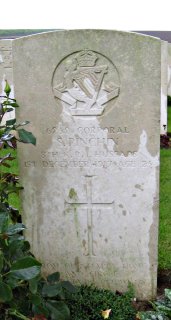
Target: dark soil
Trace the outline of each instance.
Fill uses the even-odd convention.
[[[158,283],[157,296],[159,297],[163,296],[164,292],[165,287],[166,288],[170,288],[171,290],[171,269],[166,269],[164,270],[159,270],[158,273]]]
[[[170,288],[171,290],[171,271],[170,269],[168,270],[159,270],[158,273],[158,282],[157,295],[157,299],[165,297],[164,296],[164,289],[166,288]],[[140,301],[136,300],[138,301],[133,302],[133,304],[136,310],[138,311],[142,311],[153,310],[152,306],[151,305],[148,301]]]

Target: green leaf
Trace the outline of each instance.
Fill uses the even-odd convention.
[[[56,273],[50,274],[47,278],[48,282],[53,283],[58,282],[60,278],[60,273],[58,272],[54,272]]]
[[[4,256],[2,251],[0,249],[0,272],[1,272],[3,268]]]
[[[165,296],[165,297],[169,299],[171,302],[171,289],[166,289],[164,290]]]
[[[9,83],[8,84],[7,80],[5,80],[6,82],[6,83],[4,90],[5,94],[6,92],[6,94],[8,98],[11,91],[11,89]]]
[[[8,102],[8,105],[13,106],[11,107],[15,108],[20,106],[15,102]]]
[[[13,240],[15,241],[9,242],[9,251],[10,255],[11,255],[15,254],[17,250],[22,248],[23,244],[24,243],[18,240]]]
[[[163,302],[160,302],[156,301],[155,303],[154,301],[153,308],[155,304],[155,310],[159,312],[162,312],[170,317],[171,317],[171,307],[167,306],[167,304]]]
[[[62,288],[60,283],[56,284],[44,284],[43,289],[42,287],[42,292],[43,296],[52,297],[54,297],[61,293]]]
[[[30,280],[29,281],[29,287],[30,291],[32,294],[36,294],[37,292],[38,284],[38,280],[40,280],[36,277]]]
[[[0,162],[0,165],[4,166],[8,168],[10,168],[10,165],[4,162]]]
[[[9,258],[12,262],[13,261],[17,259],[22,258],[24,255],[23,251],[24,251],[23,249],[24,245],[24,241],[20,240],[16,240],[13,235],[8,238],[8,250]]]
[[[2,213],[1,215],[0,213],[0,232],[1,234],[6,232],[7,228],[8,228],[8,224],[9,218],[7,214],[6,213]]]
[[[0,158],[0,162],[4,162],[2,161],[7,160],[11,161],[15,159],[15,157],[11,157],[11,153],[6,154],[3,158]]]
[[[11,267],[11,271],[14,277],[19,278],[17,279],[29,280],[34,278],[40,273],[41,269],[41,263],[37,261],[37,260],[30,256],[28,256],[18,260],[14,263],[13,263]]]
[[[0,302],[7,302],[11,300],[12,300],[13,296],[12,291],[10,287],[10,286],[3,282],[0,282]]]
[[[14,110],[13,108],[9,108],[5,111],[8,112],[10,112]]]
[[[30,132],[25,130],[26,129],[20,129],[16,130],[18,131],[20,141],[26,143],[30,143],[34,145],[36,145],[36,139],[34,135]]]
[[[12,120],[7,120],[6,122],[6,126],[10,126],[16,123],[16,119],[10,119]]]
[[[13,108],[9,108],[5,111],[8,112],[14,111],[13,110]]]
[[[33,305],[32,310],[33,308],[33,313],[36,315],[41,314],[48,318],[49,316],[49,311],[47,307],[43,301],[42,305],[36,306],[38,305]]]
[[[152,311],[143,311],[141,312],[142,311],[138,312],[137,317],[135,318],[142,320],[169,320],[169,318],[164,314],[160,312]]]
[[[6,234],[11,235],[13,235],[20,232],[21,231],[25,230],[27,228],[23,225],[25,224],[19,223],[15,223],[17,224],[10,225],[6,231]]]
[[[13,289],[17,287],[18,287],[18,282],[19,280],[15,278],[10,274],[9,274],[6,280],[7,284],[12,288],[10,289]]]
[[[24,240],[24,236],[19,234],[15,234],[15,235],[10,236],[9,241],[12,242],[10,241],[14,241],[18,240],[19,241]]]
[[[3,214],[5,213],[8,214],[8,210],[5,204],[1,202],[0,203],[0,214],[4,213]]]
[[[37,294],[32,294],[30,297],[31,302],[36,306],[39,306],[42,302],[41,296]]]
[[[59,320],[66,320],[70,319],[70,312],[67,306],[64,302],[60,301],[52,301],[48,300],[46,304],[47,306],[47,307],[51,313],[51,319],[54,320],[58,319]]]
[[[8,194],[13,193],[19,193],[17,192],[23,189],[23,187],[19,186],[20,187],[13,185],[13,183],[10,184],[9,182],[8,187],[7,189],[8,193]]]
[[[30,251],[30,243],[28,241],[24,241],[23,246],[23,251],[26,252]]]
[[[68,281],[62,281],[61,284],[63,288],[64,288],[71,293],[76,293],[78,290]]]

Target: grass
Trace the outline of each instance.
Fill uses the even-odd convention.
[[[162,269],[171,269],[171,149],[161,149],[160,156],[161,156],[160,165],[160,208],[159,239],[159,268]]]
[[[171,149],[161,149],[160,152],[160,206],[159,229],[159,248],[158,257],[159,269],[171,269]],[[169,98],[168,101],[169,106],[168,107],[168,132],[171,133],[171,98]]]

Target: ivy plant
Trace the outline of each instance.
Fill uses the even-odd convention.
[[[167,320],[171,319],[171,289],[165,289],[164,292],[164,297],[161,299],[156,300],[158,301],[151,302],[151,303],[153,307],[154,311],[139,312],[137,316],[137,320]]]
[[[1,319],[8,320],[14,319],[33,320],[45,320],[49,319],[56,320],[66,320],[70,318],[70,312],[65,302],[65,291],[76,292],[74,287],[69,281],[61,281],[59,272],[55,272],[46,278],[41,275],[41,264],[30,251],[30,243],[24,238],[23,233],[26,227],[22,222],[19,210],[10,205],[9,197],[12,192],[18,195],[23,188],[19,183],[19,179],[17,175],[13,173],[5,172],[4,167],[10,168],[10,163],[14,158],[9,151],[11,148],[16,149],[17,142],[30,143],[36,146],[36,139],[33,134],[24,128],[29,122],[25,121],[21,123],[17,123],[16,119],[7,120],[3,125],[4,115],[12,110],[19,107],[18,102],[14,99],[10,98],[11,87],[6,80],[6,85],[4,91],[4,95],[0,97],[0,150],[5,148],[7,151],[4,157],[0,157],[0,311]]]

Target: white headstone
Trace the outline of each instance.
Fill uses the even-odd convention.
[[[146,300],[156,295],[157,271],[158,205],[158,182],[160,121],[161,87],[161,44],[160,40],[146,36],[126,32],[95,30],[81,30],[79,31],[58,31],[16,39],[13,44],[14,76],[16,97],[21,107],[18,116],[19,120],[31,120],[30,130],[37,136],[37,147],[20,145],[20,170],[24,187],[23,198],[24,221],[27,226],[26,236],[31,241],[33,253],[43,262],[45,273],[60,271],[62,277],[77,283],[93,283],[100,288],[126,290],[129,280],[134,286],[138,297]]]

